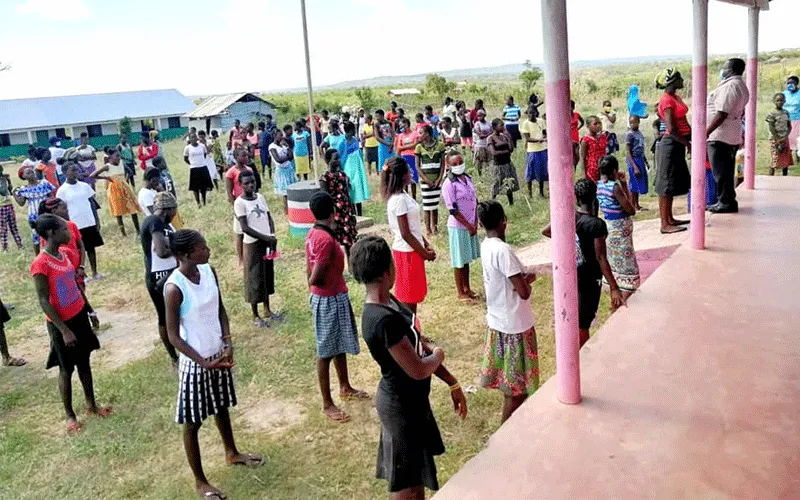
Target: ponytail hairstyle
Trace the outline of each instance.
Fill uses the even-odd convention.
[[[172,254],[179,258],[184,257],[191,253],[202,241],[203,237],[201,233],[197,231],[189,229],[181,229],[168,235],[169,246]]]
[[[381,174],[381,189],[384,199],[388,200],[392,195],[403,191],[405,186],[405,178],[409,171],[408,163],[401,157],[397,156],[393,156],[386,161]]]

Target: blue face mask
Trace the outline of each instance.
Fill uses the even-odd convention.
[[[724,70],[720,70],[719,77],[720,81],[724,80],[725,78],[725,74]]]
[[[794,83],[788,83],[787,86],[787,90],[791,92],[793,92],[797,91],[797,85]]]

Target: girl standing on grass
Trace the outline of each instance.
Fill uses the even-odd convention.
[[[365,118],[365,123],[362,128],[361,133],[361,138],[366,154],[366,164],[368,176],[372,174],[372,165],[375,164],[375,170],[377,173],[378,165],[378,142],[375,136],[373,118],[371,114],[367,114]],[[393,124],[393,119],[388,121]]]
[[[159,171],[160,177],[160,183],[162,190],[169,193],[177,200],[178,199],[174,181],[168,168],[165,160],[161,157],[157,157],[153,161],[154,168]],[[180,229],[184,226],[182,220],[177,210],[172,220],[172,224],[175,229]]]
[[[457,295],[460,300],[473,300],[479,297],[471,290],[470,281],[470,263],[480,257],[480,246],[477,236],[477,195],[471,178],[465,171],[466,167],[462,155],[451,151],[446,160],[450,165],[450,171],[445,180],[442,188],[445,205],[450,214],[447,223],[451,263],[454,273]]]
[[[400,126],[395,136],[395,150],[399,156],[405,160],[408,166],[412,176],[412,182],[410,186],[412,198],[416,199],[417,189],[417,185],[419,181],[419,177],[416,165],[416,160],[415,149],[418,142],[418,134],[411,128],[410,121],[406,118],[402,118]]]
[[[269,153],[275,163],[275,174],[273,180],[274,193],[283,197],[283,204],[284,214],[288,214],[288,201],[287,190],[288,186],[296,182],[296,177],[295,168],[292,160],[293,156],[292,149],[289,145],[288,141],[281,130],[276,130],[274,142],[269,147]]]
[[[40,249],[39,242],[39,236],[35,230],[36,222],[38,218],[38,208],[40,203],[47,198],[53,196],[57,188],[47,180],[38,180],[32,167],[26,167],[24,166],[19,169],[18,173],[19,179],[27,182],[26,185],[16,188],[12,193],[16,202],[21,206],[27,205],[28,214],[27,219],[32,231],[31,235],[34,252],[38,255]]]
[[[3,252],[8,252],[8,233],[10,232],[19,250],[23,248],[22,241],[18,228],[16,220],[16,216],[13,204],[14,191],[9,174],[4,174],[4,168],[0,164],[0,242]]]
[[[113,412],[110,406],[97,406],[93,386],[93,378],[90,362],[91,352],[99,348],[99,342],[94,332],[99,326],[99,321],[84,294],[77,285],[74,268],[68,257],[60,252],[59,247],[69,244],[71,236],[65,220],[52,214],[43,214],[36,222],[36,230],[47,242],[41,253],[35,258],[30,268],[40,305],[47,318],[47,327],[50,338],[50,352],[45,368],[59,367],[59,387],[67,421],[67,434],[75,435],[82,429],[72,405],[72,375],[76,367],[83,388],[86,402],[85,412],[105,418]]]
[[[133,189],[135,189],[135,156],[131,145],[129,142],[127,134],[121,134],[120,138],[120,142],[117,147],[124,168],[126,181],[130,184]]]
[[[363,155],[360,143],[356,136],[356,125],[350,122],[344,123],[345,139],[339,143],[338,152],[343,166],[343,170],[349,181],[349,194],[351,202],[355,205],[357,214],[362,216],[362,203],[369,200],[371,196],[366,173],[363,161]]]
[[[424,125],[421,129],[418,142],[415,148],[417,170],[420,174],[421,181],[420,186],[422,194],[424,216],[427,236],[438,235],[438,208],[441,197],[441,186],[445,175],[444,160],[445,146],[433,137],[433,128],[429,125]]]
[[[774,175],[776,169],[780,169],[783,176],[787,176],[789,167],[793,165],[792,153],[790,148],[789,139],[792,129],[792,123],[788,112],[783,109],[786,99],[783,93],[779,93],[774,96],[773,101],[776,107],[766,117],[770,133],[770,144],[771,158],[769,174]]]
[[[393,124],[385,119],[383,110],[379,109],[375,111],[375,124],[373,129],[375,133],[375,137],[378,141],[378,173],[380,174],[387,161],[393,154],[393,147],[395,130]]]
[[[183,156],[185,163],[190,166],[189,181],[189,190],[193,192],[195,200],[199,209],[206,205],[206,200],[207,192],[213,188],[213,184],[207,166],[207,160],[208,152],[205,145],[199,143],[197,135],[193,133],[189,135],[189,144],[184,148]]]
[[[330,387],[330,364],[333,359],[339,381],[341,399],[368,400],[370,395],[352,387],[349,381],[346,355],[356,355],[360,352],[357,327],[344,277],[345,259],[335,232],[334,199],[326,192],[317,192],[308,202],[316,221],[306,240],[306,273],[311,296],[310,301],[315,332],[317,352],[317,374],[323,401],[323,413],[332,421],[341,423],[349,421],[350,417],[333,403]]]
[[[493,200],[480,203],[478,217],[486,232],[486,238],[481,245],[481,257],[485,290],[487,301],[487,322],[488,328],[480,379],[482,387],[500,389],[504,396],[501,422],[505,422],[528,397],[539,388],[539,372],[538,353],[533,313],[530,301],[532,291],[531,284],[536,278],[535,273],[528,272],[509,245],[505,242],[507,219],[501,204]]]
[[[511,155],[516,144],[506,130],[504,123],[502,119],[494,119],[491,124],[493,131],[487,140],[487,148],[493,160],[492,175],[493,179],[491,189],[491,196],[493,200],[501,193],[505,193],[511,206],[514,202],[513,193],[520,189],[516,169],[511,160]]]
[[[297,120],[294,126],[295,131],[292,136],[294,161],[297,178],[299,180],[307,180],[310,169],[310,160],[308,142],[310,134],[305,128],[305,122],[302,120]]]
[[[234,151],[233,155],[236,163],[225,173],[226,190],[228,201],[233,207],[236,199],[242,194],[243,190],[239,180],[240,172],[247,171],[252,171],[248,165],[250,161],[250,156],[245,148],[239,147]],[[237,263],[241,268],[243,261],[243,241],[244,235],[237,216],[234,213],[233,226],[237,256]]]
[[[468,112],[464,106],[459,111],[457,119],[457,123],[459,127],[459,133],[462,150],[466,152],[467,148],[472,148],[473,142],[473,132],[472,121],[469,119]]]
[[[381,187],[387,206],[388,223],[394,235],[392,253],[396,268],[395,295],[407,308],[416,313],[418,303],[423,302],[427,294],[427,283],[425,269],[425,261],[434,261],[437,255],[423,235],[420,216],[420,208],[416,201],[407,194],[406,187],[411,183],[411,174],[405,161],[398,157],[392,157],[384,166],[381,179]]]
[[[483,108],[476,111],[476,119],[473,124],[473,161],[477,169],[478,175],[482,177],[483,167],[488,165],[491,159],[488,147],[488,139],[492,132],[492,124],[486,121],[486,112]]]
[[[619,171],[619,164],[615,156],[604,156],[599,165],[600,180],[598,181],[597,196],[599,205],[608,228],[608,258],[615,280],[626,299],[637,290],[640,284],[640,274],[633,241],[633,222],[632,217],[636,212],[635,205],[627,186],[624,174]]]
[[[601,159],[606,155],[607,139],[605,134],[603,134],[602,122],[595,116],[589,116],[586,121],[589,133],[581,138],[580,143],[580,157],[585,177],[595,182],[599,180],[598,164]]]
[[[93,172],[90,177],[96,179],[106,180],[108,184],[107,191],[109,210],[112,216],[116,218],[118,226],[123,237],[127,237],[123,220],[123,216],[130,215],[135,230],[138,236],[140,230],[138,217],[139,207],[136,197],[126,180],[125,169],[121,162],[120,152],[116,149],[110,149],[106,150],[107,158],[107,164]],[[107,172],[109,175],[101,175]]]
[[[449,116],[445,116],[442,121],[443,125],[442,126],[441,133],[443,142],[446,148],[451,148],[459,146],[459,140],[458,131],[453,125],[452,120]]]
[[[341,161],[337,150],[327,149],[325,159],[329,169],[320,177],[319,183],[322,190],[330,195],[333,200],[335,208],[334,218],[335,226],[333,230],[337,242],[344,247],[346,255],[349,261],[351,247],[357,239],[357,228],[356,211],[350,198],[349,179],[341,169]]]
[[[45,148],[37,148],[36,153],[37,163],[35,167],[38,177],[48,180],[52,184],[58,188],[60,185],[57,170],[57,164],[51,158],[51,152]]]
[[[386,241],[377,236],[369,236],[359,240],[354,247],[351,262],[354,279],[366,286],[366,296],[362,316],[362,333],[371,355],[380,368],[382,375],[376,393],[376,407],[381,425],[377,462],[376,478],[387,480],[391,500],[422,500],[425,496],[424,489],[438,490],[439,485],[434,457],[443,454],[445,449],[429,400],[432,374],[449,385],[454,410],[461,419],[465,419],[468,411],[466,399],[459,383],[442,363],[445,356],[444,351],[425,342],[414,313],[391,294],[396,274],[391,251]],[[390,160],[389,165],[405,169],[405,162]]]
[[[338,120],[335,118],[329,121],[329,133],[328,133],[320,146],[324,155],[328,149],[332,149],[338,151],[340,145],[346,138],[340,129]]]
[[[639,130],[640,118],[634,115],[629,118],[629,128],[625,136],[626,150],[626,162],[628,169],[629,184],[628,185],[632,198],[632,203],[637,211],[647,210],[640,206],[639,196],[648,194],[649,186],[648,172],[649,166],[645,152],[645,139],[643,133]]]
[[[206,155],[206,167],[209,173],[209,175],[213,183],[213,188],[218,191],[219,189],[219,181],[220,177],[216,165],[212,151],[212,144],[208,139],[205,131],[201,130],[198,134],[198,139],[200,143],[206,147],[207,154]]]
[[[243,192],[234,203],[234,211],[243,233],[243,259],[245,294],[245,300],[251,305],[254,325],[260,328],[269,327],[269,321],[280,321],[281,317],[270,310],[269,296],[274,294],[274,267],[273,260],[277,254],[274,222],[264,197],[255,191],[255,176],[252,171],[244,170],[238,175]],[[264,306],[264,319],[259,315],[258,306],[262,302]]]
[[[539,113],[538,108],[534,105],[530,105],[526,111],[527,119],[520,125],[520,131],[526,144],[527,157],[526,160],[526,181],[528,189],[529,197],[532,197],[532,183],[535,179],[538,184],[540,197],[544,198],[544,183],[549,182],[548,167],[548,155],[545,122],[539,119]]]
[[[580,129],[586,124],[583,118],[579,113],[575,111],[576,105],[575,100],[570,100],[571,112],[571,119],[570,124],[571,138],[573,145],[573,159],[574,167],[577,167],[580,160]]]
[[[78,173],[79,165],[73,162],[67,162],[63,166],[67,181],[57,190],[56,196],[64,201],[69,211],[70,219],[76,224],[80,231],[83,244],[87,254],[92,273],[92,279],[98,280],[104,278],[97,270],[97,261],[96,248],[103,246],[104,242],[98,227],[92,205],[94,192],[86,183],[78,181]]]
[[[228,465],[263,466],[264,457],[239,452],[234,440],[229,411],[237,402],[232,373],[234,363],[229,320],[221,297],[216,272],[208,263],[210,252],[205,240],[199,232],[191,230],[180,230],[170,235],[170,249],[179,261],[179,267],[170,275],[165,286],[165,297],[168,335],[171,342],[180,353],[176,422],[183,425],[183,442],[188,461],[195,479],[195,489],[202,497],[220,500],[226,498],[221,491],[210,485],[203,471],[198,436],[201,425],[207,417],[214,415],[223,443]]]
[[[138,158],[140,161],[140,167],[144,172],[146,169],[154,166],[153,160],[160,156],[160,149],[158,144],[153,142],[149,133],[147,132],[141,132],[141,142],[138,149]]]

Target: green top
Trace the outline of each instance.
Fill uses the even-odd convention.
[[[432,146],[428,147],[421,143],[415,147],[415,154],[420,158],[421,170],[419,173],[425,180],[432,183],[438,180],[440,172],[441,164],[445,151],[445,147],[442,142],[436,141]]]
[[[121,143],[118,148],[120,152],[120,157],[122,161],[126,163],[135,162],[134,154],[131,145],[125,146],[124,147]]]

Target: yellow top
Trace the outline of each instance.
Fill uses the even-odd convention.
[[[378,147],[378,142],[374,135],[371,137],[367,138],[365,142],[365,147],[369,148],[373,148]],[[373,126],[365,123],[362,127],[362,134],[367,135],[374,134]]]
[[[536,123],[529,120],[523,121],[520,127],[520,134],[529,134],[530,138],[540,140],[544,138],[544,132],[546,128],[544,120],[538,118]],[[532,153],[539,152],[547,150],[547,142],[537,143],[526,142],[527,148],[527,152]]]

